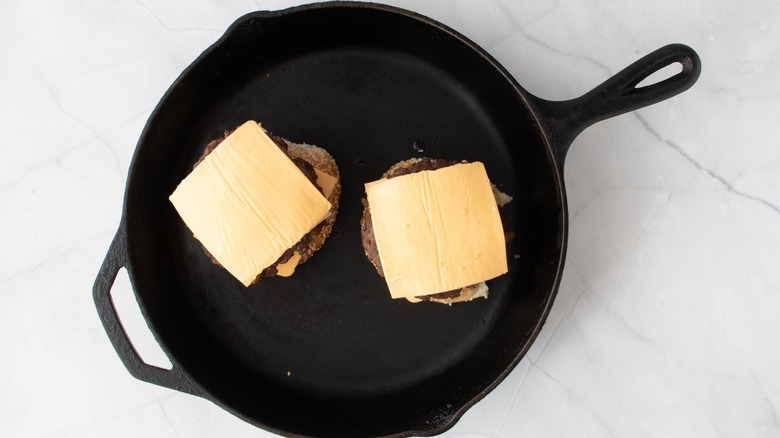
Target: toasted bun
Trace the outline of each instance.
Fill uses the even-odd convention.
[[[409,297],[405,298],[412,303],[418,303],[424,301],[428,301],[450,305],[454,303],[470,301],[479,297],[487,298],[489,289],[485,282],[480,282],[478,284],[467,286],[459,290],[457,295],[453,297],[451,292],[447,292],[440,294],[434,294],[426,296]],[[378,265],[379,261],[378,254],[373,257],[369,254],[370,249],[366,238],[368,234],[373,234],[373,228],[371,224],[370,207],[366,199],[363,200],[364,210],[361,220],[361,230],[363,237],[363,246],[367,257],[381,275],[384,276],[381,265]],[[427,159],[425,158],[412,158],[397,163],[390,167],[382,176],[383,179],[387,178],[398,170],[408,168]],[[509,202],[512,198],[501,192],[493,185],[493,191],[499,205],[502,206]],[[373,240],[373,235],[369,237]]]
[[[298,144],[285,140],[288,145],[288,153],[291,158],[301,158],[310,163],[313,167],[322,172],[335,177],[337,181],[332,193],[327,200],[332,204],[331,213],[323,222],[314,229],[309,244],[308,249],[301,254],[299,265],[308,260],[315,252],[321,248],[327,238],[331,233],[336,219],[341,191],[341,185],[340,174],[335,160],[325,149],[315,146],[307,144]]]

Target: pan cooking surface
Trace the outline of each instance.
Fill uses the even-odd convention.
[[[395,30],[394,42],[387,41],[382,29],[357,28],[329,33],[327,43],[295,40],[318,34],[315,28],[303,36],[285,30],[283,23],[269,29],[262,47],[254,33],[227,41],[186,71],[155,112],[140,143],[129,176],[126,204],[131,277],[147,320],[172,357],[208,391],[206,395],[242,417],[285,430],[322,434],[324,426],[338,430],[345,406],[383,434],[400,424],[413,424],[420,410],[441,409],[446,418],[486,388],[496,384],[529,343],[549,301],[560,259],[560,198],[548,152],[529,113],[510,82],[469,47],[442,40],[415,38],[423,24],[383,24]],[[187,174],[209,140],[249,119],[260,121],[265,128],[292,141],[315,144],[329,150],[340,167],[343,191],[334,232],[321,249],[290,278],[268,278],[247,289],[208,259],[166,197]],[[363,183],[377,179],[393,163],[416,156],[484,161],[491,180],[515,199],[503,210],[504,227],[517,235],[508,245],[509,274],[489,281],[490,298],[450,306],[391,299],[384,281],[365,257],[360,241]],[[299,425],[306,408],[320,412]],[[392,422],[382,416],[390,408],[397,412]],[[424,142],[424,155],[414,148]]]

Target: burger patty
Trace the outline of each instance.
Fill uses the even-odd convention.
[[[375,238],[369,205],[367,200],[363,198],[364,214],[361,220],[361,240],[367,257],[375,267],[379,275],[384,278],[384,274],[381,263]],[[435,170],[451,166],[460,163],[460,161],[439,159],[423,158],[406,166],[400,166],[389,170],[382,175],[382,178],[387,179],[428,170]],[[424,301],[429,301],[433,299],[452,299],[458,297],[465,288],[469,288],[476,285],[471,285],[463,288],[442,292],[436,294],[414,297],[419,300]]]
[[[309,247],[312,236],[316,234],[325,223],[324,220],[305,235],[294,245],[285,251],[279,259],[271,265],[263,270],[256,278],[253,283],[255,283],[262,278],[277,275],[277,266],[290,260],[296,251],[300,254],[304,253]],[[313,166],[308,162],[301,158],[294,158],[290,157],[295,164],[322,194],[322,188],[317,185],[317,176]],[[231,130],[225,130],[223,136],[208,143],[203,153],[193,166],[193,170],[223,141],[236,129]],[[288,145],[281,137],[273,135],[269,132],[269,136],[280,149],[289,157],[288,149]],[[213,255],[203,245],[203,250],[214,264],[222,266]]]

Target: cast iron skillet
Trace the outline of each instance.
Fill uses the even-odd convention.
[[[174,82],[153,112],[142,133],[130,167],[120,225],[94,285],[94,297],[101,320],[121,360],[135,378],[208,399],[255,426],[283,435],[335,437],[433,435],[447,430],[471,406],[487,394],[516,366],[540,331],[553,302],[561,278],[567,239],[567,212],[562,172],[565,154],[574,137],[592,123],[672,97],[693,85],[701,70],[696,52],[683,45],[670,45],[648,55],[582,97],[566,102],[549,102],[526,93],[492,57],[456,31],[425,17],[392,7],[362,3],[322,3],[273,12],[255,12],[240,18]],[[340,165],[343,189],[335,231],[322,249],[290,278],[269,278],[247,289],[209,260],[168,201],[168,196],[188,172],[208,141],[249,119],[261,121],[265,127],[294,141],[313,143],[328,149]],[[504,209],[505,228],[517,234],[508,244],[510,273],[489,282],[490,298],[451,306],[391,299],[383,281],[364,256],[359,234],[363,183],[378,178],[391,164],[418,155],[412,144],[426,144],[425,156],[484,162],[492,180],[515,199]],[[150,328],[174,366],[169,371],[145,364],[136,354],[119,321],[110,297],[111,284],[120,268],[126,267],[138,302]],[[635,88],[642,79],[672,63],[682,63],[681,73],[648,87]]]

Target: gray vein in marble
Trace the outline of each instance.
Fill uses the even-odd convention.
[[[39,269],[53,259],[61,256],[70,251],[70,250],[63,252],[47,258],[37,263],[29,269],[15,273],[7,277],[0,280],[0,286],[4,285],[23,275],[27,275],[35,273]]]
[[[778,418],[777,411],[769,396],[766,392],[762,391],[764,395],[764,400],[770,407],[769,411],[771,415],[771,419],[774,426],[776,430],[780,430],[780,419]]]
[[[541,348],[541,351],[536,355],[537,359],[541,358],[549,346],[553,341],[558,331],[564,322],[568,321],[578,306],[583,297],[589,292],[593,292],[594,288],[611,275],[615,271],[613,271],[604,275],[600,278],[581,290],[578,294],[574,302],[563,316],[559,318],[551,334],[545,343]],[[586,278],[579,269],[578,265],[572,259],[572,263],[569,264],[577,273],[582,279]]]
[[[145,403],[140,404],[130,409],[123,410],[112,415],[106,418],[105,420],[110,420],[123,417],[124,415],[135,413],[155,404],[162,406],[162,403],[178,395],[179,393],[174,392],[170,389],[171,393],[156,398],[149,401]]]
[[[714,419],[710,413],[707,409],[702,409],[702,410],[710,423],[718,432],[722,434],[723,432],[718,425],[714,420]],[[689,396],[697,393],[689,386],[684,378],[681,378],[680,380],[685,388],[687,389]],[[676,357],[672,357],[672,360],[677,363],[680,367],[689,371],[685,365],[680,362]]]
[[[130,116],[116,128],[122,128],[134,122],[137,118],[142,117],[148,117],[155,108],[156,108],[157,103],[135,114]]]
[[[470,437],[489,438],[494,438],[498,437],[496,435],[492,435],[475,433],[466,433],[462,434],[452,434],[447,436],[451,438],[460,437]]]
[[[52,98],[55,100],[56,104],[62,113],[67,117],[77,122],[88,130],[92,132],[102,146],[104,146],[110,153],[114,160],[114,163],[120,175],[124,175],[124,174],[119,158],[114,150],[110,147],[108,143],[97,131],[84,121],[66,111],[57,98],[53,89],[47,83],[46,85]]]
[[[763,397],[760,398],[768,405],[768,411],[771,417],[772,422],[775,426],[776,430],[780,431],[780,420],[777,415],[777,411],[771,399],[771,394],[764,389],[740,379],[739,379],[733,375],[726,374],[726,373],[719,372],[714,374],[716,374],[737,384],[751,389]],[[693,372],[687,367],[680,365],[690,372]],[[750,375],[754,377],[753,373]]]
[[[29,173],[40,167],[48,164],[51,162],[57,162],[66,155],[90,143],[94,139],[89,139],[89,140],[76,144],[69,148],[55,155],[29,167],[27,167],[21,177],[10,181],[0,186],[0,191],[1,191],[14,185],[27,178]]]
[[[602,426],[602,431],[608,433],[609,436],[616,436],[611,429],[600,415],[585,401],[575,392],[562,382],[554,377],[535,363],[529,360],[531,366],[539,371],[552,381],[560,386],[564,390],[571,401],[578,406],[587,410],[598,423]]]
[[[622,189],[618,187],[611,187],[605,189],[595,190],[591,196],[580,204],[575,210],[571,212],[570,218],[573,219],[577,217],[584,211],[598,198],[606,193],[613,192]]]
[[[137,4],[150,13],[161,26],[165,29],[171,32],[190,32],[194,31],[205,32],[223,32],[225,29],[207,28],[172,28],[165,24],[156,14],[153,10],[138,0],[131,0]]]
[[[653,340],[643,335],[641,331],[630,324],[626,319],[601,296],[597,293],[592,294],[604,307],[615,320],[618,323],[627,329],[627,333],[633,336],[638,341],[656,350],[665,357],[666,355],[665,350]],[[592,289],[591,285],[588,289]]]
[[[762,400],[767,404],[772,423],[775,426],[774,431],[780,431],[780,419],[777,415],[777,411],[771,400],[771,395],[765,390],[754,385],[739,379],[732,375],[721,372],[710,372],[710,373],[728,380],[732,381],[737,384],[750,388],[762,396]],[[679,368],[694,376],[701,374],[701,370],[694,370],[689,366],[678,358],[674,356],[669,356]],[[706,405],[701,408],[709,421],[718,432],[723,432],[715,420],[715,418]],[[693,389],[688,383],[685,378],[681,378],[681,381],[690,394],[700,396],[698,392]],[[759,432],[756,436],[762,436],[766,430]]]
[[[157,401],[162,412],[165,420],[170,426],[173,431],[177,437],[181,437],[181,435],[175,426],[174,422],[170,418],[166,409],[163,402],[177,394],[174,393],[164,398],[162,398]]]
[[[522,32],[523,25],[522,27],[515,19],[513,14],[507,8],[503,1],[500,0],[495,2],[495,3],[499,8],[503,14],[505,16],[509,19],[513,26]]]
[[[762,204],[772,209],[775,213],[780,214],[780,207],[779,207],[764,199],[748,194],[737,189],[723,177],[711,169],[705,167],[690,155],[680,146],[674,142],[661,136],[647,121],[640,113],[632,112],[637,119],[650,134],[674,150],[697,169],[704,172],[724,186],[727,191],[739,196]]]
[[[625,279],[629,272],[627,267],[632,265],[635,262],[640,244],[643,238],[647,235],[658,225],[658,220],[655,223],[648,227],[644,227],[636,237],[630,251],[626,262],[623,266],[622,271],[623,271],[618,284],[624,284]],[[657,217],[663,215],[671,203],[672,199],[672,192],[668,192],[667,196],[662,205],[654,209],[654,215]]]
[[[775,101],[780,98],[780,94],[774,93],[769,93],[765,95],[744,95],[740,96],[737,100],[739,102],[752,101],[756,100],[757,101]],[[723,89],[717,91],[727,91],[729,90]],[[712,94],[717,94],[716,92]]]
[[[632,335],[639,341],[659,352],[664,357],[669,357],[665,350],[653,340],[646,337],[637,329],[627,322],[623,316],[619,313],[602,298],[597,294],[593,294],[609,312],[612,317],[620,324],[626,328],[628,333]],[[778,430],[780,430],[780,422],[775,411],[774,405],[771,401],[770,394],[758,387],[730,375],[722,373],[714,373],[721,376],[738,384],[752,389],[757,393],[761,395],[763,400],[768,406],[772,421]],[[723,432],[715,420],[712,414],[705,405],[703,411],[716,430],[721,433]],[[675,362],[693,376],[701,372],[692,370],[685,364],[675,357],[671,357]],[[552,379],[561,384],[532,361],[531,364]],[[683,383],[690,393],[695,394],[695,393],[683,378]]]
[[[780,214],[780,208],[767,200],[748,194],[737,189],[723,177],[717,174],[711,169],[705,167],[688,154],[678,145],[672,141],[664,138],[637,112],[633,112],[634,115],[649,133],[672,148],[676,151],[699,170],[703,171],[723,185],[728,191],[737,195],[763,204],[771,209],[776,213]],[[573,57],[587,61],[598,67],[606,72],[608,77],[612,76],[612,72],[610,68],[597,60],[590,57],[569,54],[562,51],[551,45],[529,35],[522,26],[517,26],[518,31],[528,40],[562,56]],[[496,3],[506,12],[505,6],[500,2]]]
[[[24,275],[29,275],[34,273],[52,260],[61,258],[66,256],[82,247],[89,245],[97,241],[104,241],[112,239],[116,231],[109,232],[104,232],[97,234],[78,243],[54,254],[38,262],[30,268],[12,274],[4,278],[0,279],[0,287],[15,279]],[[109,248],[107,244],[105,248]]]
[[[547,10],[540,15],[536,15],[532,20],[525,23],[526,26],[529,26],[550,15],[557,11],[560,7],[560,1],[556,0],[553,7]],[[516,24],[517,28],[523,27],[515,18],[513,14],[508,10],[505,4],[506,0],[497,0],[496,2],[497,4],[504,14],[508,15],[513,24]]]
[[[115,164],[120,174],[124,176],[124,173],[120,164],[119,158],[113,149],[109,146],[107,141],[93,128],[88,124],[82,120],[66,111],[65,109],[59,100],[53,87],[45,79],[45,77],[36,64],[29,57],[26,52],[23,52],[23,56],[36,72],[39,80],[46,88],[49,94],[52,98],[62,114],[78,123],[91,132],[110,153],[114,159]]]
[[[612,72],[610,68],[594,58],[582,55],[576,55],[564,52],[557,48],[543,41],[531,36],[523,27],[518,25],[517,28],[521,35],[530,41],[553,52],[566,57],[571,57],[589,62],[606,72],[608,77],[612,77]],[[501,2],[497,3],[503,8]]]
[[[63,82],[74,79],[109,68],[118,67],[141,60],[153,58],[159,58],[168,59],[171,55],[167,53],[157,53],[159,54],[144,55],[135,57],[118,62],[104,65],[85,70],[57,82],[54,86],[56,86]]]
[[[517,388],[515,395],[512,400],[508,409],[498,429],[499,433],[504,428],[507,421],[512,412],[513,408],[517,402],[524,386],[530,373],[530,368],[526,368],[524,377]],[[527,358],[526,354],[526,358],[531,364],[530,358]]]
[[[711,413],[705,407],[703,410],[707,418],[715,429],[720,433],[722,434],[723,432],[716,422]]]
[[[594,295],[608,311],[611,316],[621,325],[627,329],[627,333],[633,336],[638,341],[656,350],[665,356],[664,349],[657,345],[657,343],[643,335],[642,332],[629,323],[623,316],[610,305],[609,305],[605,299],[597,294]]]
[[[542,357],[545,352],[554,339],[558,331],[565,321],[569,320],[581,300],[586,293],[593,290],[593,286],[601,281],[600,279],[593,285],[583,288],[579,293],[575,301],[568,310],[557,322],[550,336],[542,347],[540,352],[536,355],[537,359]],[[575,271],[579,274],[579,270],[575,267]]]

